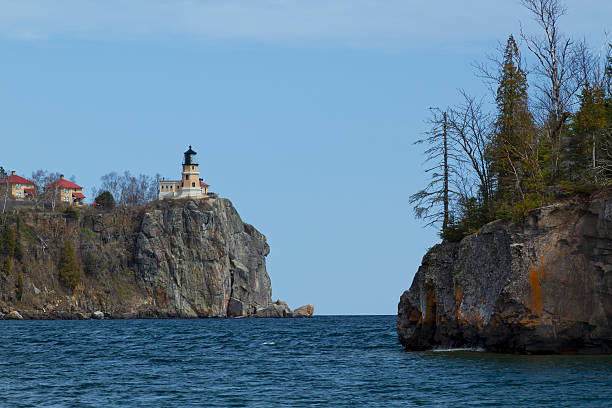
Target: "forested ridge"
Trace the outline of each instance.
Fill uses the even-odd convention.
[[[489,96],[476,97],[464,90],[460,90],[462,103],[449,107],[432,109],[429,131],[416,143],[425,145],[428,185],[410,197],[416,216],[425,220],[428,225],[439,225],[443,240],[456,241],[476,231],[485,224],[496,219],[521,221],[533,209],[573,195],[589,193],[612,182],[612,44],[606,42],[603,47],[592,49],[585,42],[564,35],[559,24],[568,12],[560,0],[523,0],[522,4],[530,11],[540,30],[536,35],[521,31],[518,36],[511,35],[494,56],[487,56],[486,62],[475,64],[476,74],[484,80],[491,92]]]

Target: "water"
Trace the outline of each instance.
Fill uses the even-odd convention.
[[[565,407],[612,407],[612,356],[510,356],[468,351],[405,353],[397,342],[394,316],[322,317],[310,319],[288,320],[132,320],[110,321],[0,321],[0,407],[93,407],[110,406],[127,407],[246,406],[265,407],[276,406],[391,407],[430,406],[453,407],[506,406]]]

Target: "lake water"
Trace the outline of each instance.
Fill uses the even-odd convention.
[[[395,316],[321,316],[311,319],[252,319],[69,321],[0,321],[0,407],[90,407],[115,406],[128,407],[245,406],[266,407],[275,406],[392,407],[429,406],[452,407],[506,406],[561,407],[612,407],[612,356],[514,356],[462,351],[407,353],[398,344],[395,331]]]

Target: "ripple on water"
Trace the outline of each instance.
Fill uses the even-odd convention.
[[[511,356],[461,350],[443,350],[421,353],[405,353],[397,342],[394,316],[331,316],[310,319],[206,320],[37,321],[0,321],[2,344],[0,351],[0,407],[57,406],[183,407],[188,406],[333,406],[337,407],[370,406],[574,406],[589,407],[610,406],[612,399],[612,356]]]

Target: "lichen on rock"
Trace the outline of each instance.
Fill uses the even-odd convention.
[[[438,348],[482,348],[489,351],[519,353],[612,353],[612,189],[605,189],[587,198],[575,198],[533,211],[523,224],[496,221],[486,225],[478,233],[467,237],[458,243],[445,243],[434,246],[425,256],[409,290],[402,295],[398,307],[397,329],[399,340],[406,350],[424,350]]]

